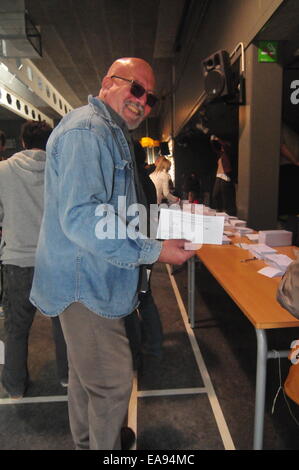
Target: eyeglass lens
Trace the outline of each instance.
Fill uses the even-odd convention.
[[[132,95],[138,98],[140,98],[146,91],[141,85],[136,82],[133,82],[131,87],[131,91]],[[150,93],[147,93],[147,99],[146,104],[152,107],[155,105],[158,100],[158,98],[154,95]]]

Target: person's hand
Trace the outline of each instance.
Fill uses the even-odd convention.
[[[181,265],[195,254],[195,251],[191,250],[184,250],[184,246],[187,241],[182,239],[173,239],[171,240],[165,240],[162,245],[162,249],[158,261],[160,262],[178,265]]]

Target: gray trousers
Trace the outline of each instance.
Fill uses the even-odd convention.
[[[120,450],[120,431],[127,413],[131,391],[133,375],[132,356],[128,339],[125,332],[124,319],[110,319],[104,318],[89,310],[80,303],[73,303],[59,316],[67,346],[69,369],[69,380],[68,395],[69,417],[71,430],[76,449],[109,450]]]

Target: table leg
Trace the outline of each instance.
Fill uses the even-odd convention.
[[[194,256],[188,260],[188,315],[191,328],[194,328],[195,324],[195,318],[194,320],[195,314],[194,310],[195,300],[195,256]]]
[[[265,413],[265,397],[266,383],[267,361],[268,347],[267,342],[267,338],[265,330],[259,329],[255,329],[257,338],[257,355],[256,378],[255,412],[254,433],[254,441],[253,450],[261,450],[263,447],[264,413]]]

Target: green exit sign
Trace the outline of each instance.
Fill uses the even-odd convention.
[[[258,62],[276,63],[278,60],[278,41],[259,41],[258,46]]]

